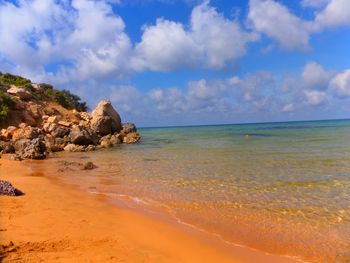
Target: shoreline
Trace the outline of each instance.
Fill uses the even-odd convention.
[[[0,196],[0,228],[3,262],[36,262],[40,260],[66,262],[84,262],[88,259],[92,262],[274,262],[279,263],[302,262],[290,257],[270,255],[260,251],[236,245],[225,244],[211,235],[184,225],[176,224],[159,218],[148,216],[144,213],[112,205],[107,202],[106,197],[84,193],[71,185],[42,176],[42,172],[37,173],[30,168],[31,161],[25,161],[21,163],[0,159],[0,179],[8,180],[17,188],[23,191],[26,195],[18,197]],[[45,173],[45,161],[39,164]]]

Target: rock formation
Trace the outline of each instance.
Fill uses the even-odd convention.
[[[13,76],[20,79],[21,82],[28,81],[25,87],[18,87],[14,84],[9,85],[1,83],[1,78],[5,75],[0,72],[0,110],[10,110],[6,119],[0,120],[0,139],[0,153],[16,153],[13,159],[17,160],[26,159],[43,159],[52,152],[65,151],[77,152],[78,151],[92,151],[101,148],[113,147],[123,143],[136,143],[140,140],[140,136],[134,124],[130,123],[122,124],[120,116],[116,110],[112,106],[110,101],[102,100],[90,115],[88,112],[77,110],[85,107],[83,103],[77,102],[77,97],[66,91],[57,91],[47,84],[33,84],[30,81],[17,76]],[[63,101],[53,99],[52,95],[57,93],[60,100],[63,95],[67,97]],[[70,110],[71,104],[75,106]],[[30,84],[30,88],[25,88]]]

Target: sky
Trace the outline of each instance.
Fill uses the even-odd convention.
[[[50,83],[60,89],[67,89],[79,95],[93,109],[101,99],[109,99],[125,121],[131,121],[140,126],[166,126],[263,122],[301,120],[350,118],[350,0],[302,0],[298,1],[278,0],[124,0],[26,0],[10,1],[0,0],[0,71],[24,76],[37,83]]]

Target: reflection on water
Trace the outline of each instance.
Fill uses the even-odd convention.
[[[80,185],[87,190],[105,194],[110,197],[127,197],[141,206],[147,205],[175,216],[181,220],[221,236],[228,241],[239,243],[274,253],[295,255],[313,262],[350,262],[350,121],[319,121],[317,122],[305,122],[212,126],[177,128],[149,128],[141,130],[142,141],[139,145],[122,146],[114,149],[80,155],[89,157],[99,168],[95,170],[82,173],[76,171],[63,173],[64,178]],[[79,153],[68,158],[79,158]],[[246,134],[250,135],[248,140],[244,138]]]

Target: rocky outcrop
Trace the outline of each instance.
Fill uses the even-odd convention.
[[[0,181],[0,195],[16,196],[23,195],[23,192],[22,192],[14,187],[13,188],[12,184],[7,181],[1,180]]]
[[[65,151],[74,152],[93,151],[100,148],[105,148],[114,147],[123,143],[129,144],[138,142],[141,138],[134,124],[130,123],[122,124],[119,114],[114,109],[109,101],[101,101],[91,115],[86,112],[79,112],[75,110],[68,111],[64,114],[54,109],[50,112],[46,112],[43,116],[39,114],[42,124],[38,127],[33,127],[25,123],[20,123],[18,127],[10,126],[0,131],[0,153],[16,153],[13,159],[17,160],[28,159],[45,159],[48,154],[52,152]]]

